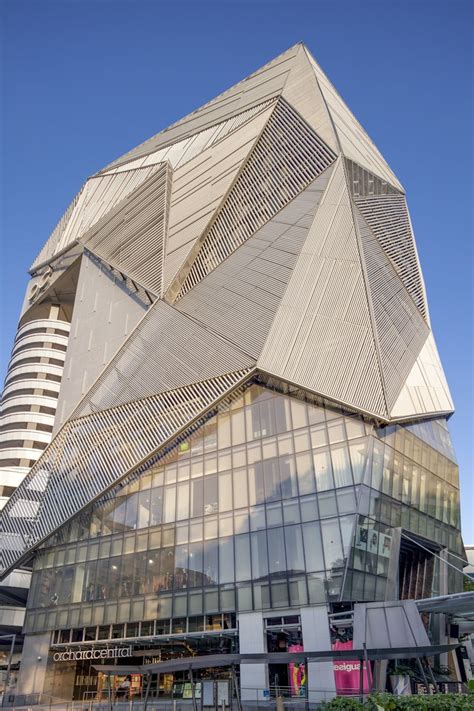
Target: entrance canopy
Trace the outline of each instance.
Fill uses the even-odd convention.
[[[109,675],[146,674],[159,674],[180,671],[191,671],[211,667],[221,667],[241,664],[264,663],[285,664],[295,662],[341,660],[341,661],[415,658],[442,654],[457,648],[459,644],[427,645],[415,647],[358,649],[348,650],[331,650],[300,652],[245,654],[227,654],[187,657],[150,664],[131,666],[94,665],[93,669]]]

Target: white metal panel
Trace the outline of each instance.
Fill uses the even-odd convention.
[[[450,413],[454,411],[454,407],[449,389],[439,357],[433,335],[430,333],[416,362],[413,367],[399,396],[390,413],[391,419],[406,419],[421,416],[426,416],[439,413]]]
[[[300,45],[281,95],[289,103],[294,107],[303,118],[336,154],[340,152],[330,115],[315,76],[314,70],[309,60],[304,46]]]
[[[160,148],[173,144],[182,139],[220,123],[280,94],[284,86],[300,45],[295,45],[226,91],[138,146],[107,166],[104,170],[108,170],[138,157],[146,155]]]
[[[365,266],[367,285],[372,307],[378,351],[381,364],[385,394],[389,410],[395,402],[411,369],[417,358],[429,333],[429,329],[387,255],[356,208],[356,222],[360,237]]]
[[[186,313],[232,342],[251,356],[258,357],[269,332],[275,314],[292,273],[293,268],[304,242],[329,178],[332,168],[330,167],[307,188],[258,231],[176,304],[178,310]]]
[[[101,175],[115,173],[156,164],[160,162],[167,161],[175,169],[187,163],[202,152],[216,143],[266,109],[274,98],[249,109],[233,117],[173,144],[160,149],[108,170],[101,171]]]
[[[174,296],[179,286],[178,299],[191,289],[285,206],[313,180],[333,163],[336,157],[329,147],[319,138],[284,100],[280,98],[264,130],[217,215],[203,238],[196,243],[193,249],[195,257],[188,274],[183,269],[175,286],[170,289],[170,297]]]
[[[262,370],[347,405],[385,418],[387,414],[369,307],[343,166],[340,158],[335,168],[295,267],[258,364]]]
[[[404,191],[402,186],[375,145],[339,95],[324,73],[308,51],[309,59],[314,69],[319,86],[326,102],[332,119],[343,154],[387,181],[399,190]]]
[[[202,235],[213,218],[240,171],[273,110],[272,105],[221,141],[215,144],[175,171],[173,177],[168,228],[164,288],[168,288],[172,280],[187,259],[196,242]]]
[[[405,195],[376,195],[354,198],[356,205],[381,246],[392,261],[394,266],[410,295],[423,317],[427,319],[427,309],[424,285],[406,205]]]
[[[161,295],[163,284],[165,242],[169,207],[171,176],[168,164],[164,163],[153,175],[95,224],[93,228],[79,238],[86,247],[121,273],[125,274],[156,295]]]
[[[157,301],[140,322],[77,407],[71,417],[75,418],[118,405],[213,377],[220,374],[255,366],[255,361],[227,341],[163,301]]]

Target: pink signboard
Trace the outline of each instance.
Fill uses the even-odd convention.
[[[334,660],[333,664],[336,688],[337,695],[347,695],[359,693],[360,687],[360,660],[351,661],[347,660]],[[344,650],[353,650],[353,641],[346,642],[336,641],[333,645],[333,651]],[[369,693],[369,679],[370,669],[365,668],[367,663],[363,662],[363,693]]]

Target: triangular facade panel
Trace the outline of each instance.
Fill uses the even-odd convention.
[[[266,372],[353,407],[385,417],[387,412],[373,329],[349,195],[346,185],[343,163],[339,161],[331,176],[329,183],[295,267],[287,289],[257,366]]]
[[[354,197],[354,201],[371,230],[390,259],[423,318],[428,319],[424,284],[419,263],[406,204],[405,195],[373,195]]]
[[[148,154],[163,147],[168,146],[224,121],[277,96],[281,93],[298,53],[299,45],[295,45],[235,85],[182,119],[178,121],[112,163],[103,170],[109,170],[123,163]]]
[[[454,410],[453,402],[432,333],[430,333],[420,353],[407,378],[404,386],[390,413],[392,420],[432,416],[438,413],[451,414]]]
[[[270,330],[274,317],[292,274],[294,266],[308,233],[333,168],[329,167],[324,173],[200,282],[175,304],[177,308],[232,342],[251,356],[258,358]]]
[[[429,334],[429,329],[389,259],[361,215],[356,210],[356,219],[361,242],[369,294],[374,318],[378,350],[380,359],[387,402],[390,410],[398,395]]]
[[[318,83],[329,110],[343,155],[364,167],[389,183],[397,189],[403,192],[402,186],[375,145],[349,109],[314,59],[308,52],[309,59],[313,66]]]
[[[170,204],[165,265],[164,288],[166,290],[179,271],[187,261],[192,261],[197,242],[203,234],[221,206],[271,115],[275,105],[271,105],[222,140],[213,145],[190,161],[174,171]]]
[[[225,339],[214,334],[185,314],[179,312],[172,306],[160,300],[153,305],[139,323],[75,410],[71,417],[75,418],[163,392],[209,379],[221,374],[255,366],[255,361]]]
[[[178,299],[190,290],[304,189],[313,180],[333,163],[336,157],[329,147],[302,121],[298,115],[284,100],[280,99],[256,145],[221,209],[204,237],[195,247],[195,257],[188,274],[184,272],[179,275],[178,282],[171,290],[172,298],[176,292]]]

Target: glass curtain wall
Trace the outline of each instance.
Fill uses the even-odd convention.
[[[449,435],[444,425],[374,428],[358,416],[314,404],[254,383],[241,395],[127,486],[119,487],[49,540],[37,556],[29,600],[26,630],[70,629],[137,621],[199,619],[210,614],[295,607],[328,601],[382,599],[385,594],[392,528],[397,526],[437,541],[456,552],[460,549],[457,467],[449,453]]]

